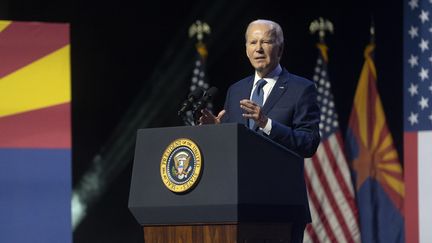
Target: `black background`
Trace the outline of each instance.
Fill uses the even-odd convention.
[[[75,186],[89,167],[94,156],[104,145],[128,108],[139,94],[144,94],[154,85],[150,79],[160,57],[176,39],[179,43],[176,48],[182,49],[181,44],[195,42],[188,38],[188,28],[197,18],[205,21],[212,27],[212,34],[207,38],[208,50],[207,75],[212,85],[218,87],[220,92],[215,101],[216,111],[222,107],[225,93],[230,83],[253,73],[244,51],[244,31],[249,22],[258,18],[273,19],[283,27],[285,38],[285,53],[281,62],[291,73],[312,78],[317,52],[315,45],[318,37],[310,35],[308,29],[311,21],[321,16],[333,21],[335,33],[327,36],[326,41],[329,47],[329,73],[342,132],[345,133],[355,90],[363,62],[363,51],[369,40],[369,27],[373,18],[376,28],[376,45],[375,60],[378,76],[378,87],[384,107],[388,124],[401,159],[402,157],[402,19],[402,3],[398,1],[228,1],[221,0],[217,3],[196,0],[139,2],[127,0],[110,2],[45,0],[30,2],[19,0],[1,0],[0,5],[0,19],[30,21],[67,22],[71,24],[73,162],[73,185]],[[131,168],[130,162],[128,167],[109,185],[109,189],[89,211],[88,215],[74,233],[74,242],[142,242],[142,230],[127,208]],[[172,106],[178,107],[180,101],[186,97],[190,80],[172,80],[183,83],[184,90],[178,90],[178,97],[160,97],[160,99],[173,99]],[[154,126],[176,126],[182,124],[174,112],[171,119],[155,122]],[[214,8],[220,8],[228,13],[234,11],[234,21],[224,22],[225,15]],[[192,70],[194,53],[190,52],[190,63],[185,63],[183,68]]]

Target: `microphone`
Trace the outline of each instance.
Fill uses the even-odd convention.
[[[203,97],[204,91],[199,87],[198,87],[189,94],[187,99],[183,102],[179,111],[178,110],[178,115],[181,116],[188,110],[190,109],[195,101]]]
[[[219,90],[215,87],[212,87],[207,90],[202,98],[198,101],[194,107],[193,111],[194,115],[197,111],[200,111],[205,108],[206,108],[207,104],[212,100],[218,91]]]

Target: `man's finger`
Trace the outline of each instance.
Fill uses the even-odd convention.
[[[258,118],[258,115],[256,114],[245,113],[241,115],[246,118],[255,120],[255,122]]]
[[[225,115],[226,111],[225,110],[221,110],[218,114],[217,118],[220,119]]]
[[[210,111],[206,109],[202,109],[201,112],[204,116],[213,116],[213,115]]]
[[[250,100],[244,99],[240,101],[240,104],[243,105],[251,107],[257,106],[257,104]]]
[[[256,110],[252,107],[248,107],[244,105],[241,105],[240,108],[249,113],[253,113],[252,112]]]

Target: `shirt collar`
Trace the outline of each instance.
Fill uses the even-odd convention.
[[[278,64],[278,66],[267,75],[266,76],[265,78],[261,78],[257,73],[256,71],[255,73],[254,82],[254,86],[255,86],[258,80],[263,79],[267,81],[269,83],[276,83],[277,80],[282,72],[282,69],[280,64]]]

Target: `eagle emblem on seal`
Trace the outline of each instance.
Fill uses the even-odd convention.
[[[191,156],[187,153],[183,151],[181,151],[174,155],[174,165],[173,170],[174,168],[174,173],[173,173],[177,178],[181,180],[187,178],[192,168],[189,164],[190,160],[191,160]]]

